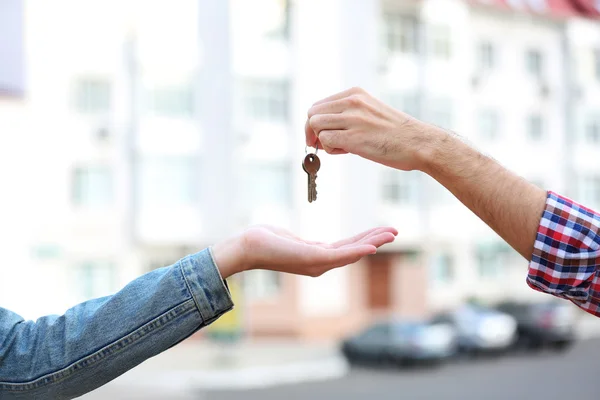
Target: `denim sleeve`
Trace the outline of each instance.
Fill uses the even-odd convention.
[[[146,360],[175,345],[233,308],[232,300],[215,264],[209,248],[198,253],[185,257],[173,265],[150,272],[133,281],[114,295],[85,302],[70,309],[63,315],[42,317],[36,321],[25,321],[15,313],[0,308],[0,399],[70,399],[96,389]]]

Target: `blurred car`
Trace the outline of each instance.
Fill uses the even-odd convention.
[[[385,363],[391,363],[399,365],[404,365],[416,363],[439,364],[454,354],[456,350],[456,345],[454,332],[451,326],[444,324],[433,324],[429,321],[399,321],[391,320],[378,323],[343,341],[341,348],[342,352],[350,363],[370,362]]]
[[[555,301],[553,300],[541,303],[527,303],[505,302],[498,305],[496,309],[511,315],[517,320],[518,326],[518,343],[522,346],[531,349],[539,349],[543,347],[550,347],[557,350],[565,350],[575,341],[575,311],[571,304],[565,301]]]
[[[433,318],[432,322],[449,324],[454,327],[457,336],[456,339],[459,352],[463,353],[476,354],[486,352],[495,352],[508,350],[516,340],[517,336],[517,322],[512,316],[498,311],[481,306],[469,305],[465,305],[456,310],[445,313],[439,314]]]

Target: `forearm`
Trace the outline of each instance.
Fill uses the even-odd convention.
[[[454,135],[435,127],[428,127],[426,133],[436,138],[431,145],[421,151],[422,169],[451,192],[465,205],[527,260],[531,260],[534,242],[546,200],[546,192],[503,167],[496,161],[482,154]]]
[[[64,315],[44,317],[35,322],[22,320],[15,314],[0,308],[0,398],[48,398],[59,399],[79,396],[104,384],[149,358],[169,348],[213,321],[233,306],[227,290],[208,250],[185,258],[172,266],[153,271],[133,281],[115,295],[82,303],[68,310]]]

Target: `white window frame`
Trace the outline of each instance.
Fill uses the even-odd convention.
[[[538,141],[543,140],[546,134],[547,125],[543,113],[539,112],[534,112],[527,115],[526,122],[526,130],[528,139],[532,141]],[[539,132],[533,132],[532,128],[534,127],[534,122],[537,124],[539,121]]]
[[[381,199],[384,204],[395,205],[407,205],[416,204],[418,200],[418,193],[419,187],[418,180],[418,176],[415,171],[398,171],[390,169],[383,170],[381,185]],[[396,191],[395,195],[390,196],[391,191]]]
[[[264,122],[287,123],[290,118],[290,109],[291,87],[289,80],[283,79],[249,78],[243,80],[240,85],[241,93],[241,102],[242,112],[245,120],[260,122]]]
[[[111,112],[112,101],[112,93],[113,89],[111,80],[105,77],[89,76],[77,78],[73,84],[73,107],[79,114],[86,115],[105,115]]]
[[[264,300],[277,297],[282,293],[283,287],[283,274],[276,271],[266,270],[251,270],[253,271],[248,271],[244,274],[243,285],[246,296],[251,300]]]
[[[485,108],[479,110],[477,114],[477,128],[478,130],[477,135],[481,137],[487,141],[494,141],[498,139],[500,135],[501,129],[501,120],[499,112],[497,110],[490,108]],[[489,130],[485,133],[484,125],[489,125]]]
[[[525,55],[526,69],[527,73],[531,76],[535,77],[539,79],[543,78],[544,74],[545,64],[545,59],[544,54],[542,50],[538,48],[528,48]],[[532,69],[532,62],[534,58],[537,58],[535,70]]]
[[[394,54],[419,54],[419,21],[416,16],[407,14],[391,13],[385,15],[384,19],[385,31],[385,43],[387,51]]]
[[[496,68],[497,62],[497,50],[495,45],[492,41],[488,40],[484,40],[478,44],[477,55],[478,67],[479,69],[488,71]]]
[[[72,191],[72,203],[75,207],[82,208],[104,208],[109,207],[114,203],[115,191],[114,169],[108,165],[87,165],[83,166],[77,166],[73,169],[71,189]],[[106,191],[108,191],[103,198],[98,201],[91,198],[89,188],[99,184],[92,182],[94,174],[100,171],[106,174],[105,178],[108,178]]]
[[[436,24],[429,27],[428,34],[429,39],[428,42],[430,51],[429,52],[435,59],[447,61],[451,59],[453,55],[453,34],[451,26],[447,25]]]

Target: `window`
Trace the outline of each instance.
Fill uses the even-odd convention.
[[[256,207],[282,206],[286,206],[290,205],[292,201],[291,170],[288,165],[280,164],[259,164],[257,165],[248,165],[242,169],[241,184],[241,196],[238,198],[243,202],[242,207],[252,210]]]
[[[32,255],[35,259],[42,260],[46,260],[57,259],[61,257],[63,252],[60,246],[50,243],[41,243],[32,247]]]
[[[431,324],[444,324],[453,325],[454,323],[454,318],[449,314],[438,314],[431,318],[431,321],[430,319]]]
[[[252,120],[273,121],[283,122],[288,120],[289,96],[289,86],[287,81],[255,80],[244,82],[243,89],[243,102],[244,114]]]
[[[431,48],[431,52],[435,57],[446,60],[451,57],[451,30],[449,26],[439,25],[432,27],[430,32],[431,34],[431,39],[430,44]]]
[[[387,103],[393,107],[418,119],[420,114],[420,109],[419,98],[418,94],[412,93],[392,93],[387,96]]]
[[[591,117],[588,122],[585,129],[585,142],[592,144],[600,144],[600,117]]]
[[[395,53],[417,53],[419,48],[418,43],[418,22],[415,16],[411,16],[394,14],[390,14],[385,16],[385,38],[388,51]]]
[[[383,201],[388,203],[401,204],[415,203],[417,200],[417,177],[416,172],[412,171],[407,172],[392,170],[385,170],[383,177],[382,194]]]
[[[387,323],[380,323],[369,328],[364,331],[361,336],[365,339],[381,339],[385,338],[389,335],[391,326]]]
[[[145,101],[145,109],[150,115],[166,117],[181,117],[188,118],[193,116],[195,110],[193,85],[179,85],[181,86],[159,87],[158,86],[147,90]]]
[[[268,32],[267,35],[268,38],[285,40],[289,40],[290,36],[290,30],[291,18],[292,14],[290,0],[271,0],[270,2],[276,11],[278,18],[279,22],[276,28]]]
[[[453,259],[450,253],[440,252],[432,255],[430,262],[430,269],[433,282],[443,283],[447,283],[451,282],[454,278],[454,270]]]
[[[254,299],[262,299],[278,295],[281,290],[282,286],[281,274],[275,271],[263,270],[253,270],[247,272],[244,277],[244,285],[245,291],[249,298]]]
[[[490,70],[494,68],[496,64],[496,55],[494,47],[491,42],[484,42],[479,44],[478,53],[478,65],[480,69],[486,70]]]
[[[448,129],[452,127],[453,121],[453,112],[452,103],[450,99],[438,99],[436,100],[432,100],[429,104],[429,111],[428,109],[429,117],[429,122],[438,126],[444,128]]]
[[[79,80],[75,83],[74,104],[76,110],[81,113],[86,114],[93,114],[106,113],[110,111],[111,95],[111,87],[110,82],[104,79],[96,78],[84,78]]]
[[[478,134],[486,140],[493,140],[497,138],[499,133],[499,116],[497,112],[493,110],[480,110],[478,117]]]
[[[149,157],[142,159],[138,166],[139,170],[138,189],[139,202],[145,206],[151,206],[168,207],[194,204],[198,200],[199,194],[199,177],[200,170],[198,158],[191,156]]]
[[[95,167],[82,167],[76,168],[73,175],[72,198],[74,204],[78,206],[91,207],[104,207],[110,205],[113,200],[113,185],[112,172],[109,167],[99,166]]]
[[[533,140],[539,140],[543,137],[544,133],[544,124],[541,115],[537,114],[531,114],[527,119],[527,130],[529,138]]]
[[[116,283],[115,281],[116,275],[115,267],[113,263],[105,261],[88,261],[77,266],[75,276],[76,284],[71,286],[77,291],[78,298],[87,299],[97,298],[109,295],[115,291]]]
[[[594,65],[594,73],[595,77],[599,82],[600,80],[600,49],[596,49],[593,51]]]
[[[496,242],[494,243],[480,244],[477,249],[478,271],[480,277],[485,279],[496,278],[502,275],[506,265],[509,261],[511,253],[511,248],[503,242]]]
[[[596,208],[600,206],[600,175],[589,175],[587,176],[583,176],[578,179],[578,183],[579,201],[585,205],[590,206],[588,207]]]
[[[526,64],[528,73],[538,78],[541,78],[543,71],[543,56],[539,50],[528,50],[526,54]]]

